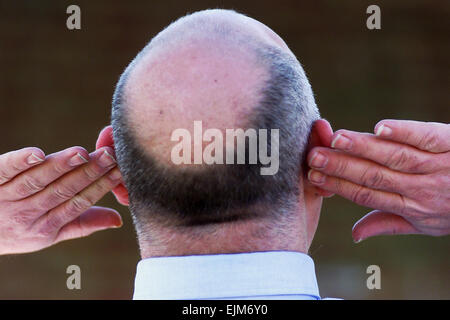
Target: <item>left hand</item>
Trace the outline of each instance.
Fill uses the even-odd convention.
[[[376,209],[365,216],[354,225],[353,238],[357,242],[372,236],[386,234],[423,234],[437,236],[450,234],[450,124],[397,120],[383,120],[375,126],[376,135],[345,130],[338,130],[333,136],[332,148],[318,147],[312,149],[307,158],[309,164],[312,169],[308,174],[309,181],[321,189],[338,194],[358,204]]]

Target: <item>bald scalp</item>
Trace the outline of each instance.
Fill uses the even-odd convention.
[[[226,129],[249,127],[248,120],[262,98],[262,91],[269,76],[268,70],[257,63],[257,57],[223,41],[212,42],[201,39],[192,39],[187,43],[183,43],[176,47],[171,46],[170,50],[160,52],[156,55],[145,56],[130,74],[125,91],[127,102],[127,116],[139,144],[149,153],[171,166],[170,151],[174,144],[171,140],[171,135],[177,128],[186,128],[193,137],[193,122],[201,120],[204,128],[215,128],[221,130],[224,135]]]
[[[274,215],[280,217],[296,210],[297,197],[300,193],[298,180],[301,175],[301,166],[311,126],[319,116],[309,83],[298,61],[279,37],[268,28],[255,20],[228,10],[207,10],[184,17],[173,23],[154,38],[138,55],[121,76],[113,98],[112,123],[118,163],[130,196],[130,207],[138,232],[151,220],[168,225],[200,225]],[[201,120],[205,128],[280,129],[279,155],[280,160],[278,173],[272,176],[260,175],[261,164],[221,165],[204,165],[201,170],[193,170],[170,165],[171,134],[174,129],[183,128],[190,130],[195,120]],[[268,153],[272,150],[269,140]]]
[[[179,128],[185,128],[193,135],[193,122],[201,120],[205,129],[211,128],[220,129],[225,136],[225,129],[249,128],[249,119],[263,97],[263,91],[270,76],[268,68],[260,62],[256,50],[248,50],[252,46],[257,47],[256,39],[268,44],[277,45],[277,41],[269,33],[268,28],[255,20],[231,11],[223,10],[210,10],[205,12],[197,13],[180,19],[158,34],[139,56],[139,63],[135,63],[128,76],[124,91],[127,101],[127,117],[138,143],[142,146],[144,150],[167,165],[171,165],[170,152],[174,145],[170,138],[173,131]]]

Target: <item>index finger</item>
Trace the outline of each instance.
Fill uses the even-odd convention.
[[[423,151],[408,145],[379,138],[372,134],[356,132],[348,130],[342,129],[335,132],[331,145],[332,148],[339,150],[351,155],[373,161],[384,166],[396,171],[407,173],[420,173],[424,174],[434,172],[446,167],[448,162],[448,154],[444,153],[440,154],[436,154]]]
[[[381,120],[375,127],[374,131],[376,135],[382,138],[406,144],[428,152],[439,153],[450,151],[450,124],[434,122],[424,122],[408,120]]]
[[[27,170],[32,167],[45,161],[45,156],[44,152],[40,149],[35,147],[29,147],[14,151],[13,151],[0,155],[0,185],[4,184],[12,179],[19,174]]]

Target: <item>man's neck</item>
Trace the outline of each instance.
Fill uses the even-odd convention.
[[[153,226],[144,232],[140,232],[139,241],[142,259],[153,257],[216,254],[269,251],[293,251],[307,253],[309,246],[307,239],[305,223],[301,216],[294,215],[285,219],[287,221],[269,221],[268,218],[248,221],[238,221],[201,226],[172,229]],[[141,234],[150,235],[144,239]]]

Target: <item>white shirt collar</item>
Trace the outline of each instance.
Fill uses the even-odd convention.
[[[247,253],[162,257],[150,258],[142,260],[138,263],[135,281],[135,289],[133,299],[139,300],[146,299],[249,299],[287,299],[320,299],[315,273],[313,260],[307,255],[299,252],[281,251]]]

